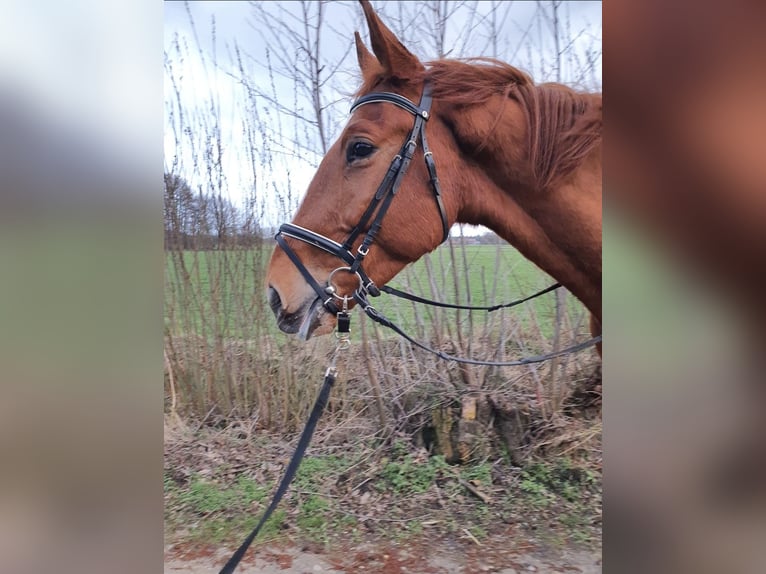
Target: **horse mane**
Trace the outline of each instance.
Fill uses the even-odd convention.
[[[472,58],[468,59],[442,59],[428,62],[422,72],[404,82],[430,80],[433,98],[462,107],[483,104],[493,96],[502,95],[517,101],[523,112],[527,126],[527,146],[531,170],[537,189],[546,189],[576,169],[601,142],[602,126],[602,113],[601,94],[580,92],[561,84],[553,83],[535,84],[528,74],[504,62],[490,58]],[[358,92],[362,94],[372,90],[374,83],[381,81],[381,77],[368,79]],[[502,107],[495,119],[488,122],[491,127],[488,137],[498,125],[503,111]]]
[[[425,76],[431,81],[434,98],[457,105],[470,106],[484,103],[495,95],[503,95],[518,102],[523,112],[527,126],[527,146],[533,177],[538,189],[546,189],[576,169],[600,143],[602,131],[601,95],[577,91],[567,86],[556,83],[535,84],[528,74],[499,60],[488,58],[472,58],[460,60],[437,60],[429,63]],[[492,131],[497,126],[502,112],[502,108],[493,124]]]

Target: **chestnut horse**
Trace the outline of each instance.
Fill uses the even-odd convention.
[[[356,32],[356,49],[363,80],[350,121],[322,161],[290,228],[309,232],[307,237],[282,236],[272,256],[267,275],[269,302],[281,329],[304,338],[333,331],[337,316],[322,305],[321,288],[331,284],[338,295],[350,296],[362,279],[350,273],[330,274],[348,263],[319,245],[324,237],[340,244],[348,239],[346,255],[358,249],[371,225],[381,224],[364,258],[364,277],[382,286],[406,266],[437,247],[445,238],[445,232],[455,221],[489,227],[573,293],[590,310],[592,336],[601,335],[601,244],[602,222],[601,177],[601,94],[578,93],[560,84],[535,85],[525,73],[498,60],[439,60],[423,65],[380,20],[366,0],[362,2],[374,53],[369,52]],[[415,151],[411,164],[379,222],[370,211],[376,206],[373,199],[409,136],[413,140],[422,132],[422,146]],[[440,188],[433,189],[434,173],[428,171],[429,152],[438,171]],[[430,109],[425,115],[417,103],[429,99]],[[412,122],[424,124],[419,133]],[[382,96],[364,99],[372,93]]]

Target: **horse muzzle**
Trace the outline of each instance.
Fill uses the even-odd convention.
[[[289,312],[284,309],[280,295],[277,290],[269,285],[267,293],[269,305],[275,316],[277,324],[280,330],[289,334],[297,334],[300,339],[305,341],[315,334],[321,334],[332,329],[332,325],[323,326],[323,319],[328,315],[325,311],[319,298],[308,299],[295,311]]]

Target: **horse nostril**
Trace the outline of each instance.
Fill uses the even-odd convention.
[[[276,290],[272,286],[268,286],[268,298],[269,304],[272,310],[276,314],[280,310],[282,305],[280,296]]]

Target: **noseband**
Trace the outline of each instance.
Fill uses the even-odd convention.
[[[381,291],[363,269],[362,264],[382,225],[382,221],[394,198],[408,169],[416,148],[418,138],[422,143],[425,163],[429,174],[430,182],[441,219],[444,242],[449,236],[449,223],[442,199],[440,186],[433,157],[427,142],[425,126],[429,118],[432,100],[430,86],[426,82],[419,105],[400,95],[387,92],[372,93],[361,97],[351,106],[351,113],[363,105],[375,103],[390,103],[414,115],[414,124],[407,139],[398,153],[393,159],[381,183],[367,208],[356,225],[342,244],[315,232],[291,223],[282,224],[274,239],[287,255],[319,298],[327,311],[337,315],[340,310],[335,302],[336,298],[343,302],[344,308],[350,296],[340,296],[332,282],[333,275],[342,271],[356,276],[360,284],[354,293],[363,297],[367,295],[378,296]],[[294,251],[288,244],[285,237],[296,239],[333,255],[342,260],[345,265],[334,270],[330,275],[324,287],[317,282]],[[364,237],[356,252],[352,251],[353,242],[364,233]]]

